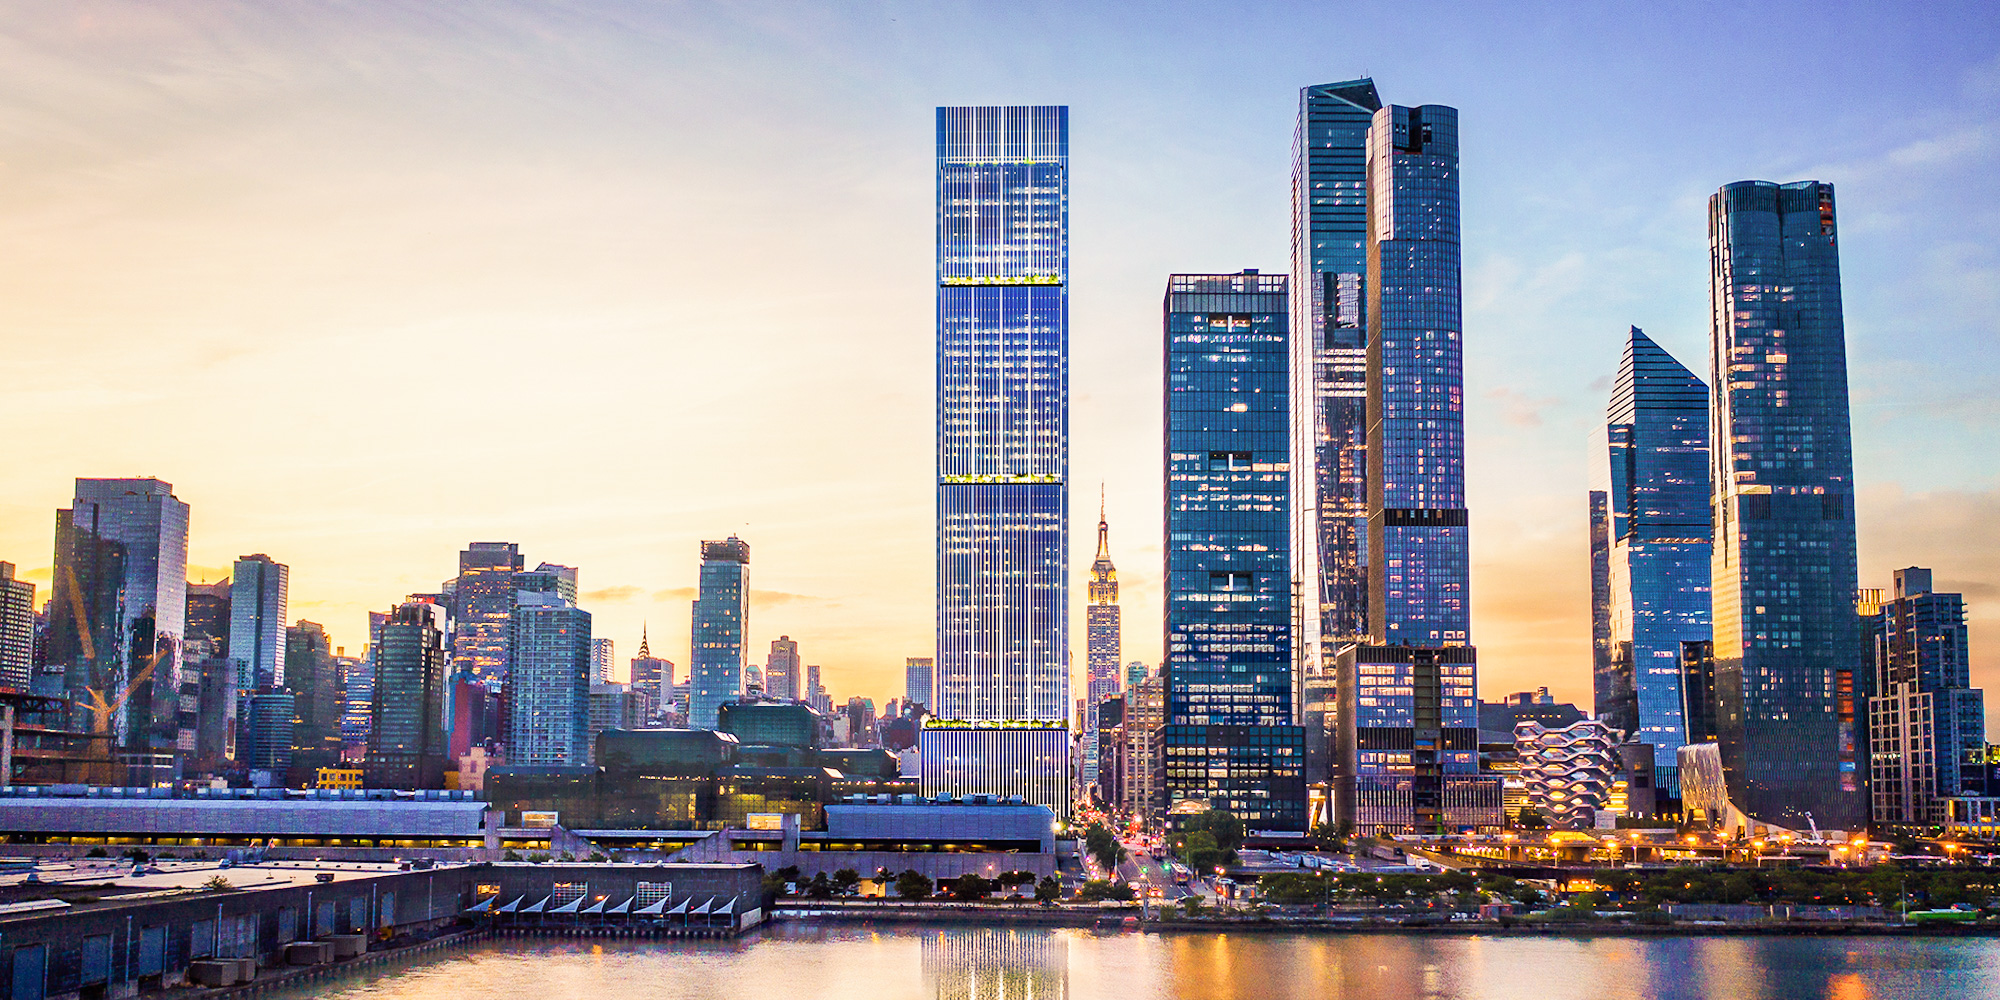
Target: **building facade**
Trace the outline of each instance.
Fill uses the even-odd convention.
[[[341,729],[344,695],[337,672],[334,649],[323,626],[302,619],[285,630],[286,650],[281,681],[294,700],[290,721],[291,761],[286,783],[293,787],[308,787],[320,768],[337,766],[341,762],[343,743]]]
[[[593,638],[592,643],[592,683],[610,683],[614,681],[616,656],[615,651],[615,641],[610,638]]]
[[[1550,728],[1533,721],[1520,722],[1513,731],[1521,779],[1525,785],[1528,807],[1536,811],[1551,829],[1586,830],[1597,828],[1597,812],[1612,807],[1613,791],[1621,767],[1618,749],[1627,735],[1597,720],[1583,720],[1561,728]]]
[[[506,757],[510,766],[567,766],[589,764],[591,686],[596,665],[591,614],[553,595],[520,593],[510,623],[511,662],[503,696],[506,710]]]
[[[934,706],[933,695],[934,662],[932,657],[906,657],[906,704],[921,705],[928,711]]]
[[[1163,739],[1167,809],[1199,807],[1229,811],[1254,830],[1305,830],[1305,735],[1295,716],[1292,575],[1290,556],[1289,346],[1287,277],[1246,272],[1232,275],[1173,275],[1164,302],[1166,519],[1165,723]]]
[[[0,562],[0,685],[25,690],[31,686],[34,664],[35,634],[34,583],[16,577],[15,565],[10,562]]]
[[[1003,799],[1019,795],[1027,804],[1046,806],[1057,816],[1070,815],[1070,782],[1067,772],[1070,732],[1064,722],[945,720],[927,720],[917,736],[920,792],[928,797],[986,795]]]
[[[1293,454],[1297,577],[1309,584],[1301,624],[1309,670],[1331,664],[1337,643],[1356,639],[1368,633],[1367,340],[1366,313],[1369,245],[1367,145],[1374,114],[1382,105],[1372,80],[1366,78],[1302,88],[1294,141],[1292,184],[1292,355]]]
[[[289,567],[259,553],[238,558],[233,565],[231,581],[229,653],[235,662],[239,684],[247,690],[285,685],[286,632],[288,613]]]
[[[698,596],[694,602],[691,644],[691,691],[687,709],[690,727],[714,730],[720,705],[742,694],[749,590],[747,576],[750,553],[747,543],[732,535],[724,541],[702,541]]]
[[[1068,714],[1068,200],[1067,109],[1062,107],[944,107],[937,110],[937,525],[938,547],[936,706],[939,716],[966,720],[1064,720]]]
[[[1098,550],[1090,572],[1087,590],[1086,627],[1086,711],[1083,736],[1084,752],[1082,775],[1085,784],[1095,784],[1098,779],[1100,741],[1096,711],[1104,701],[1117,695],[1120,690],[1120,661],[1122,657],[1122,614],[1118,599],[1118,586],[1115,566],[1108,553],[1108,525],[1101,506],[1098,528]]]
[[[1607,413],[1608,476],[1604,516],[1609,665],[1595,679],[1596,716],[1601,722],[1655,748],[1655,774],[1674,792],[1677,748],[1688,741],[1682,684],[1682,644],[1710,638],[1710,530],[1708,502],[1707,386],[1635,326],[1631,332]]]
[[[1759,821],[1804,828],[1808,812],[1821,829],[1859,829],[1867,817],[1858,759],[1865,726],[1857,717],[1867,695],[1856,606],[1856,546],[1849,409],[1833,186],[1814,181],[1783,184],[1747,180],[1727,185],[1710,198],[1711,300],[1710,334],[1713,642],[1722,762],[1736,807]]]
[[[182,758],[195,747],[200,673],[184,671],[180,643],[185,617],[189,506],[173,495],[172,484],[155,479],[77,479],[72,507],[56,511],[55,553],[45,680],[37,680],[47,693],[66,695],[77,705],[72,722],[79,730],[112,734],[127,783],[150,785],[178,778]]]
[[[443,606],[426,602],[405,602],[374,624],[371,648],[374,663],[372,709],[363,779],[369,788],[432,789],[442,788],[447,752],[444,729],[445,677],[451,661],[446,650],[448,613]]]
[[[1987,758],[1982,690],[1970,687],[1968,642],[1963,595],[1933,592],[1931,570],[1915,567],[1895,570],[1892,600],[1864,606],[1864,632],[1868,643],[1875,695],[1868,699],[1870,780],[1874,823],[1902,826],[1934,826],[1946,823],[1945,799],[1964,795],[1991,796],[1986,780]]]
[[[1153,821],[1164,815],[1165,803],[1163,739],[1165,722],[1166,687],[1164,676],[1152,675],[1127,688],[1124,698],[1124,731],[1125,747],[1122,756],[1124,771],[1119,784],[1124,797],[1119,804],[1127,815]]]
[[[797,642],[790,639],[788,635],[783,635],[772,641],[765,667],[765,691],[768,697],[784,701],[800,699],[799,683],[801,679],[801,661]]]
[[[492,687],[503,683],[508,663],[507,639],[515,592],[514,576],[525,564],[517,543],[474,542],[459,554],[459,565],[452,592],[450,611],[453,634],[450,644],[453,672],[469,674]]]
[[[669,660],[653,656],[649,646],[649,637],[642,625],[642,639],[637,656],[630,661],[629,681],[636,688],[644,689],[651,698],[656,707],[664,707],[672,700],[675,681],[675,665]]]

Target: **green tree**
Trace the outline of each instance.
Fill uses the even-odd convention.
[[[907,901],[920,901],[929,897],[933,891],[933,884],[932,880],[913,869],[902,872],[895,880],[895,888],[898,896]]]
[[[964,902],[974,902],[985,899],[994,889],[995,883],[973,873],[965,873],[949,883],[952,898]]]
[[[825,872],[819,872],[814,875],[806,887],[806,895],[810,898],[816,900],[830,900],[834,894],[834,885]]]
[[[1034,892],[1036,900],[1045,905],[1052,905],[1061,898],[1062,890],[1061,882],[1053,876],[1045,876],[1036,884]]]
[[[1077,899],[1082,902],[1095,902],[1107,900],[1129,901],[1136,898],[1136,892],[1130,885],[1122,881],[1102,880],[1088,880],[1079,888]]]
[[[843,896],[853,895],[857,889],[861,880],[859,873],[855,869],[849,868],[837,870],[832,877],[832,885],[838,893]]]
[[[1084,841],[1086,850],[1106,872],[1115,873],[1118,865],[1128,857],[1126,850],[1119,844],[1113,832],[1099,823],[1092,823],[1086,830]]]
[[[1519,828],[1525,830],[1542,830],[1547,828],[1547,820],[1536,810],[1530,806],[1523,806],[1518,812],[1515,825]]]

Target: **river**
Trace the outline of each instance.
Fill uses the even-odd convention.
[[[1066,930],[882,929],[794,924],[771,927],[730,943],[521,939],[487,942],[404,967],[266,996],[350,1000],[552,1000],[614,998],[756,998],[760,1000],[1038,1000],[1261,998],[1493,1000],[1809,1000],[1887,1000],[1891,998],[2000,998],[2000,939],[1783,937],[1541,938],[1437,935],[1151,934]]]

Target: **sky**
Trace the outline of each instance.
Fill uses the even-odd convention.
[[[1160,299],[1169,272],[1290,269],[1289,174],[1299,88],[1369,74],[1391,102],[1461,109],[1469,504],[1482,697],[1547,685],[1560,700],[1591,701],[1585,491],[1626,328],[1636,323],[1696,372],[1706,372],[1706,196],[1735,179],[1828,180],[1838,187],[1863,586],[1888,586],[1892,567],[1922,565],[1969,600],[1975,682],[2000,692],[2000,319],[2000,19],[1981,3],[1611,5],[742,3],[734,4],[78,3],[0,5],[0,366],[9,413],[0,488],[0,555],[48,590],[53,518],[78,476],[159,476],[192,506],[191,578],[220,579],[235,556],[261,551],[291,566],[291,610],[358,654],[368,611],[440,586],[468,541],[518,541],[528,559],[580,566],[583,605],[626,659],[646,627],[653,650],[685,667],[699,540],[737,533],[752,545],[751,659],[785,633],[838,698],[901,696],[903,660],[934,645],[934,110],[940,104],[1068,104],[1072,131],[1072,642],[1082,651],[1081,607],[1101,482],[1123,590],[1126,658],[1158,663],[1161,619]]]

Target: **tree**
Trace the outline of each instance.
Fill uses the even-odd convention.
[[[1087,852],[1106,872],[1115,873],[1118,865],[1129,856],[1111,831],[1100,823],[1093,823],[1087,828],[1084,839]]]
[[[1533,806],[1522,806],[1517,815],[1516,826],[1524,830],[1541,830],[1546,829],[1548,825],[1546,820]]]
[[[845,868],[835,872],[832,878],[832,884],[835,890],[842,896],[851,896],[857,890],[861,879],[857,870],[850,868]]]
[[[1081,885],[1076,898],[1081,902],[1095,902],[1107,900],[1129,901],[1137,897],[1134,889],[1128,884],[1122,881],[1100,880],[1090,880]]]
[[[1036,900],[1045,905],[1052,905],[1060,899],[1062,892],[1061,882],[1053,876],[1045,876],[1037,883],[1034,891]]]
[[[814,874],[807,887],[807,895],[813,900],[828,900],[834,895],[834,887],[832,882],[824,872]]]
[[[950,882],[950,891],[953,898],[963,902],[975,902],[986,898],[993,890],[996,884],[974,873],[965,873]]]
[[[932,894],[934,886],[932,880],[913,869],[902,872],[895,880],[895,887],[898,897],[911,902],[924,900]]]

